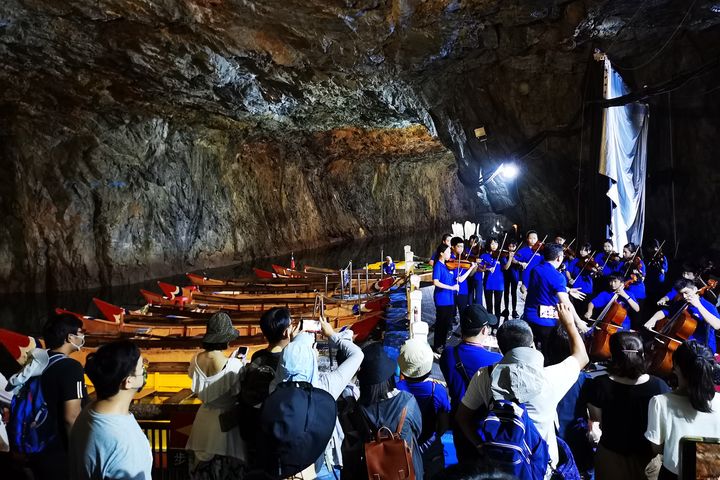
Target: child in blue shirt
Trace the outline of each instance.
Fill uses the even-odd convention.
[[[501,308],[502,294],[504,289],[503,266],[507,261],[507,258],[503,259],[500,258],[500,252],[498,252],[499,244],[497,238],[490,238],[487,243],[488,247],[487,251],[481,255],[480,260],[481,264],[484,268],[484,273],[483,286],[485,294],[485,306],[488,312],[499,318],[501,314]]]

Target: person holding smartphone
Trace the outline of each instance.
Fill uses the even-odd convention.
[[[651,442],[655,452],[663,454],[663,463],[658,480],[678,479],[679,471],[679,447],[681,437],[720,437],[720,395],[714,391],[713,376],[716,365],[713,355],[709,348],[694,340],[681,343],[673,355],[673,372],[677,376],[678,386],[674,391],[653,397],[648,408],[648,426],[644,436]]]

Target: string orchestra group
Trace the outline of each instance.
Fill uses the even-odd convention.
[[[664,242],[653,240],[643,249],[633,242],[617,247],[609,238],[598,248],[587,242],[580,244],[559,235],[548,241],[549,235],[540,236],[535,230],[529,230],[522,241],[504,235],[483,240],[475,234],[466,239],[445,234],[432,256],[434,293],[436,312],[434,351],[441,354],[458,311],[470,304],[483,304],[488,312],[502,320],[523,318],[533,330],[536,348],[542,351],[547,348],[550,334],[558,325],[557,304],[565,304],[571,308],[579,331],[584,334],[589,357],[598,363],[610,359],[610,337],[620,331],[635,331],[642,336],[651,372],[667,378],[672,372],[672,354],[683,341],[694,339],[716,352],[716,330],[720,329],[720,316],[717,309],[718,297],[714,290],[718,281],[711,276],[712,262],[699,265],[684,263],[676,279],[670,277],[668,257],[663,252]],[[518,298],[525,301],[523,311],[518,311]]]

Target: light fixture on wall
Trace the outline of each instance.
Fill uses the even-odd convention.
[[[514,180],[518,176],[519,172],[519,167],[513,162],[506,163],[501,163],[489,177],[485,178],[481,174],[479,180],[479,186],[481,187],[486,185],[494,179],[500,175],[502,179],[508,182]]]

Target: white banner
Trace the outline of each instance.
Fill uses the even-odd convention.
[[[647,162],[647,139],[649,119],[649,109],[647,104],[637,102],[619,106],[605,108],[603,115],[603,136],[601,142],[599,173],[609,177],[609,188],[607,194],[611,201],[611,212],[607,235],[613,240],[617,251],[630,242],[640,245],[642,241],[645,221],[645,197]],[[628,94],[629,90],[622,78],[613,68],[609,60],[605,57],[604,99],[611,99]]]

